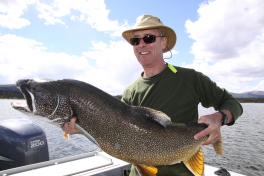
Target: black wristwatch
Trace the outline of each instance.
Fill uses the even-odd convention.
[[[219,111],[222,115],[222,126],[225,125],[227,125],[228,119],[227,115],[225,113],[221,111]]]

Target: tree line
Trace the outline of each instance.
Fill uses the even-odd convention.
[[[235,98],[241,103],[264,103],[264,98]],[[113,96],[121,100],[122,96],[120,95],[115,95],[117,96]]]
[[[0,91],[0,99],[24,99],[23,94],[20,92],[14,92]]]
[[[23,94],[20,92],[14,92],[0,91],[0,99],[24,99]],[[264,103],[264,98],[235,98],[241,103]],[[122,97],[121,95],[117,95],[113,96],[119,99],[123,98]]]
[[[264,98],[263,98],[257,97],[259,98],[235,98],[241,103],[264,103]]]

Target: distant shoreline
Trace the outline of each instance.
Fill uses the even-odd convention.
[[[20,92],[12,92],[4,91],[0,91],[0,99],[24,99],[24,97],[22,93]]]
[[[235,98],[241,103],[264,103],[264,98]]]
[[[236,98],[238,102],[243,103],[264,103],[264,98]],[[17,99],[22,100],[24,99],[22,94],[19,96],[14,96],[14,95],[2,97],[1,95],[1,91],[0,93],[0,99]],[[121,96],[117,95],[118,96],[113,96],[119,99],[121,99]]]

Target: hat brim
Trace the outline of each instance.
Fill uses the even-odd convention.
[[[163,53],[165,53],[172,49],[175,46],[177,38],[176,34],[173,29],[169,28],[171,27],[157,25],[157,26],[147,26],[139,27],[141,26],[128,30],[124,31],[122,34],[123,38],[128,42],[130,43],[130,38],[131,40],[134,31],[150,29],[158,29],[162,30],[165,34],[165,37],[167,37],[167,46],[164,50]]]

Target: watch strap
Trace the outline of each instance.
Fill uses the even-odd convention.
[[[219,111],[222,115],[222,126],[225,125],[227,125],[228,119],[227,115],[225,113],[221,111]]]

